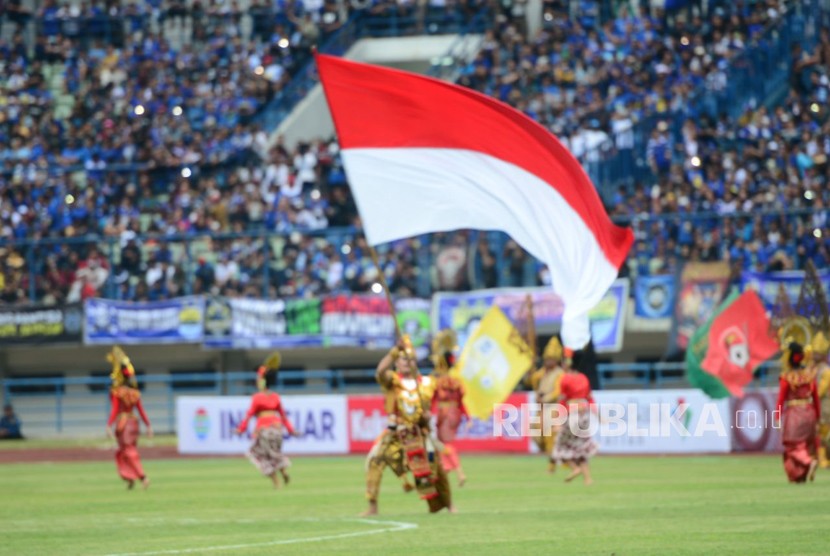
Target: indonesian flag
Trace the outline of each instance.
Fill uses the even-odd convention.
[[[587,313],[599,302],[616,277],[634,239],[631,231],[612,224],[590,179],[574,156],[548,131],[515,109],[477,92],[420,75],[358,63],[318,54],[315,59],[340,142],[344,165],[362,220],[367,240],[372,246],[425,233],[463,229],[497,230],[505,232],[549,268],[554,290],[565,302],[561,335],[566,346],[580,350],[590,338]]]

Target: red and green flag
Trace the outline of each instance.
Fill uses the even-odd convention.
[[[742,397],[744,387],[751,382],[755,371],[759,365],[774,355],[779,349],[778,343],[769,333],[770,323],[761,300],[753,290],[741,294],[733,293],[718,307],[710,319],[693,334],[686,355],[686,366],[687,378],[692,385],[699,388],[712,398],[722,398],[731,396]]]

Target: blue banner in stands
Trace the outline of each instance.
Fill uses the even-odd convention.
[[[671,317],[674,306],[676,287],[676,278],[672,275],[639,276],[635,282],[634,288],[635,308],[635,314],[639,317],[653,319]]]
[[[795,307],[805,275],[804,271],[789,271],[765,273],[748,271],[742,273],[741,280],[742,290],[753,289],[757,291],[766,308],[770,310],[774,307],[780,286],[784,287],[793,306]],[[824,270],[817,273],[826,294],[830,293],[830,271]]]
[[[454,293],[438,293],[433,297],[432,320],[433,331],[450,328],[456,331],[460,346],[464,343],[491,305],[498,305],[523,335],[527,329],[526,298],[531,296],[537,334],[543,335],[558,332],[564,308],[563,302],[549,287],[532,288],[506,288]],[[594,349],[599,353],[619,352],[622,348],[626,304],[629,292],[629,280],[617,279],[597,306],[589,312]]]
[[[137,303],[99,299],[88,299],[84,305],[84,344],[128,344],[189,343],[202,342],[204,334],[205,299],[199,295],[158,302]]]

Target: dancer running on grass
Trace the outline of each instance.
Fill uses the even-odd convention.
[[[237,429],[237,434],[244,434],[251,418],[256,417],[257,421],[253,437],[254,441],[247,454],[249,459],[260,471],[265,476],[269,477],[272,481],[274,488],[280,488],[280,475],[287,486],[290,480],[288,469],[291,464],[290,460],[282,451],[283,429],[291,435],[297,435],[286,416],[280,395],[272,390],[281,359],[279,353],[274,352],[257,371],[257,385],[259,392],[252,397],[251,404],[244,419]]]

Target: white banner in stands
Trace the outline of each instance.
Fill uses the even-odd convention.
[[[729,452],[732,444],[733,413],[729,400],[711,400],[699,390],[616,390],[594,392],[603,420],[594,433],[602,454],[721,453]],[[317,395],[313,396],[283,396],[286,411],[300,438],[286,438],[284,447],[287,454],[340,454],[351,453],[365,453],[378,431],[374,429],[370,432],[352,430],[350,439],[349,409],[355,411],[371,400],[375,412],[382,413],[382,396]],[[250,397],[196,397],[184,396],[177,399],[177,424],[179,452],[185,454],[244,454],[251,444],[250,434],[239,436],[232,433],[242,420],[250,402]],[[508,451],[507,444],[499,442],[471,448],[496,451]],[[520,452],[535,451],[530,441],[514,445],[509,451]],[[366,425],[352,414],[351,428]],[[249,433],[254,430],[254,421],[249,424]]]
[[[693,389],[671,390],[640,390],[598,391],[593,394],[604,420],[594,437],[600,445],[600,454],[712,453],[725,453],[730,451],[732,418],[728,399],[711,400],[699,390]]]
[[[177,419],[178,451],[183,454],[244,454],[251,445],[250,433],[254,430],[256,418],[252,419],[246,435],[236,435],[234,431],[242,421],[249,406],[251,398],[246,396],[201,396],[197,397],[183,396],[178,398],[176,403]],[[288,418],[301,437],[284,437],[284,451],[289,454],[346,454],[349,447],[346,418],[346,397],[339,395],[317,395],[313,396],[282,396]]]

